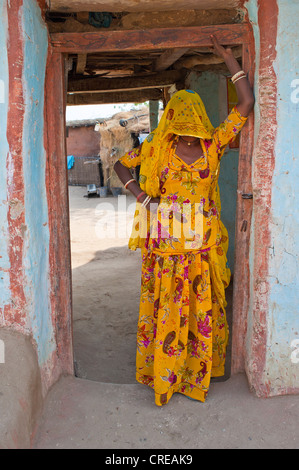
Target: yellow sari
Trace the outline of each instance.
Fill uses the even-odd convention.
[[[160,197],[158,216],[153,216],[137,202],[132,235],[129,244],[130,249],[142,248],[142,264],[141,297],[137,339],[136,380],[153,388],[155,392],[155,403],[160,406],[168,402],[174,392],[179,392],[204,403],[208,392],[211,376],[224,376],[225,358],[228,337],[225,292],[230,280],[230,271],[227,265],[228,234],[220,219],[221,208],[218,184],[220,161],[227,144],[234,139],[246,121],[235,107],[221,125],[214,129],[209,120],[200,97],[190,89],[176,93],[168,103],[157,129],[151,133],[139,149],[135,149],[122,157],[119,161],[128,168],[140,165],[140,187],[152,197]],[[200,138],[204,155],[190,166],[176,155],[176,146],[179,135],[189,135]]]

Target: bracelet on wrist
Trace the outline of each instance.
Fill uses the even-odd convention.
[[[239,71],[232,76],[231,79],[232,83],[235,83],[238,79],[243,78],[247,77],[246,76],[245,72],[242,70]]]
[[[126,190],[127,188],[127,187],[130,183],[135,182],[137,181],[133,178],[134,179],[131,179],[125,183],[124,187],[125,187]]]
[[[145,195],[147,194],[143,191],[139,193],[136,199],[137,199],[137,202],[139,202],[139,199],[144,195]]]
[[[147,196],[144,201],[143,201],[141,205],[142,207],[146,207],[149,202],[150,202],[151,198],[150,196]]]
[[[233,84],[234,84],[241,79],[246,78],[246,75],[243,75],[234,80]]]

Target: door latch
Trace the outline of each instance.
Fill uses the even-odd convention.
[[[251,193],[243,193],[242,196],[243,199],[251,199],[253,198],[253,194]]]
[[[240,231],[242,232],[246,232],[247,228],[247,220],[243,220],[243,221]]]

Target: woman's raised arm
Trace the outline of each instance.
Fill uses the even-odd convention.
[[[220,45],[217,39],[214,35],[211,35],[211,39],[213,44],[213,52],[218,56],[222,57],[229,71],[233,77],[240,72],[240,74],[236,76],[236,80],[234,83],[236,88],[238,99],[237,108],[241,115],[247,117],[251,111],[254,105],[255,100],[252,89],[246,76],[246,74],[241,74],[242,70],[239,64],[235,58],[233,54],[232,49],[228,47],[226,48]]]

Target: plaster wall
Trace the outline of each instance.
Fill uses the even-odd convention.
[[[24,44],[24,55],[23,82],[25,111],[24,115],[23,138],[23,164],[25,193],[24,264],[27,279],[25,291],[27,302],[30,326],[38,351],[39,364],[44,365],[56,347],[54,337],[49,298],[49,242],[48,211],[45,181],[46,153],[44,146],[44,97],[45,75],[48,45],[47,29],[41,17],[40,9],[36,3],[31,0],[23,0],[22,25]]]
[[[41,11],[35,0],[12,1],[0,0],[0,333],[1,341],[0,376],[0,413],[1,417],[0,436],[0,448],[29,448],[30,440],[42,407],[42,393],[46,393],[48,380],[41,381],[41,376],[46,374],[52,353],[55,349],[51,312],[49,308],[49,276],[48,261],[49,241],[47,200],[45,190],[45,169],[46,153],[43,145],[44,133],[44,123],[43,119],[45,66],[48,44],[47,30],[41,16]]]
[[[9,80],[8,63],[7,48],[6,44],[8,31],[8,20],[7,15],[6,2],[2,1],[0,4],[0,114],[1,118],[0,135],[0,325],[4,323],[4,306],[8,304],[10,300],[10,275],[9,277],[10,262],[8,248],[8,215],[7,192],[7,173],[6,162],[9,151],[9,147],[6,134],[7,124],[8,102],[8,86]]]
[[[89,157],[93,157],[98,155],[100,150],[100,142],[99,133],[94,131],[94,126],[83,126],[74,128],[70,127],[68,128],[67,145],[67,155],[72,155],[76,157],[83,157],[81,156]]]
[[[255,108],[255,144],[253,158],[253,187],[254,199],[250,254],[251,282],[251,301],[247,327],[247,354],[245,367],[251,384],[259,396],[267,396],[299,392],[299,338],[298,287],[299,280],[298,263],[299,244],[298,235],[298,172],[297,168],[298,150],[299,73],[298,44],[299,38],[295,19],[299,15],[299,5],[295,2],[287,0],[273,0],[266,2],[251,0],[245,4],[253,28],[256,53],[255,86],[256,103]]]
[[[277,134],[275,144],[275,163],[272,182],[272,197],[270,225],[271,231],[271,243],[269,247],[269,308],[266,363],[266,373],[272,377],[271,384],[271,393],[299,390],[299,312],[298,301],[299,279],[299,197],[298,188],[299,174],[298,161],[299,157],[298,140],[299,116],[299,58],[298,53],[299,37],[296,19],[299,17],[299,3],[289,0],[277,0],[278,8],[278,18],[277,41],[276,45],[277,55],[274,65],[275,72],[277,76]]]
[[[56,350],[52,313],[49,300],[50,285],[49,272],[49,243],[48,210],[45,179],[46,153],[44,146],[44,97],[45,75],[48,47],[48,34],[39,4],[34,0],[19,0],[15,2],[0,1],[0,48],[1,52],[0,83],[1,91],[0,114],[0,242],[0,327],[6,327],[16,330],[30,338],[37,354],[38,363],[44,377],[44,389],[51,380],[52,356]]]

